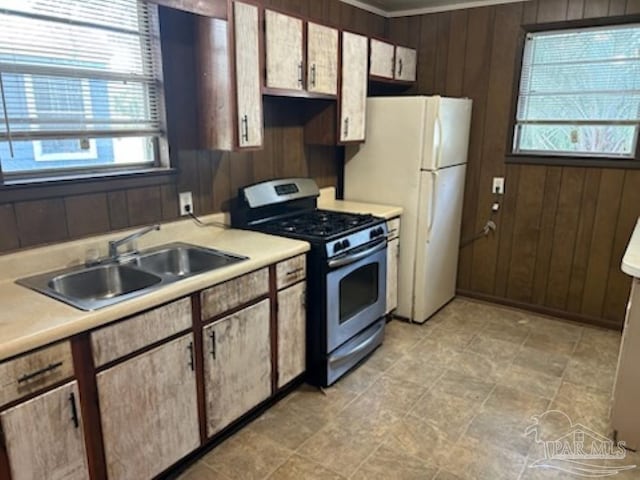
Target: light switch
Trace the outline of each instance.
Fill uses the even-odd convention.
[[[505,181],[504,177],[494,177],[493,180],[492,193],[501,195],[504,194]]]

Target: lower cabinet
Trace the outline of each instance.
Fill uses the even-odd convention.
[[[0,417],[12,480],[32,480],[36,479],[67,480],[85,480],[89,476],[87,465],[84,438],[78,398],[77,382],[73,381],[2,412]]]
[[[306,282],[302,282],[278,292],[277,296],[278,308],[278,325],[277,329],[278,345],[278,376],[277,385],[279,389],[303,373],[306,367]]]
[[[101,416],[102,428],[108,478],[112,480],[129,479],[136,480],[152,478],[197,448],[200,444],[193,342],[193,334],[188,334],[106,370],[96,375]]]
[[[203,329],[204,377],[207,435],[212,436],[257,405],[271,396],[271,374],[270,301],[266,299],[258,303],[214,322]]]

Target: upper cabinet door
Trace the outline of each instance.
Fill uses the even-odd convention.
[[[338,63],[338,30],[333,28],[310,22],[308,23],[307,80],[307,88],[309,92],[333,95],[337,95]]]
[[[370,43],[370,67],[369,74],[373,76],[391,79],[394,79],[394,55],[395,49],[393,44],[392,44],[371,38]]]
[[[12,480],[52,479],[83,480],[89,477],[86,455],[77,383],[74,381],[18,405],[3,412],[0,417]]]
[[[416,79],[417,53],[415,49],[398,46],[396,47],[395,64],[395,78],[398,80],[414,82]]]
[[[257,6],[239,2],[233,2],[234,37],[235,41],[235,60],[236,82],[238,142],[239,147],[260,147],[263,142],[263,120],[260,72],[259,23],[259,11]]]
[[[266,87],[293,90],[302,90],[304,85],[303,48],[303,23],[300,19],[265,9],[265,45],[266,67]]]
[[[342,83],[340,103],[340,117],[339,134],[340,142],[346,142],[365,141],[365,118],[367,86],[368,37],[348,32],[342,32]]]

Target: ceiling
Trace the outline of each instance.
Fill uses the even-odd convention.
[[[413,15],[465,8],[469,8],[502,3],[510,3],[529,0],[340,0],[346,3],[371,11],[380,15],[389,17]]]

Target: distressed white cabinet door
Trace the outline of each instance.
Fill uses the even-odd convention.
[[[99,373],[97,379],[102,428],[108,476],[109,480],[130,480],[148,479],[154,477],[197,448],[200,444],[195,373],[193,369],[193,336],[188,334]]]
[[[308,56],[307,61],[307,89],[309,92],[334,95],[337,95],[338,65],[338,30],[333,28],[309,22],[308,27],[307,42],[308,48],[307,52]]]
[[[304,372],[306,368],[306,282],[301,282],[278,292],[278,380],[277,385],[279,389]]]
[[[339,136],[341,142],[365,141],[365,120],[367,87],[368,77],[367,73],[368,59],[368,39],[364,36],[348,32],[342,32],[342,79]]]
[[[265,10],[265,45],[266,67],[266,87],[273,88],[303,90],[303,23],[300,19],[269,10]]]
[[[397,80],[408,81],[416,81],[417,53],[415,49],[398,46],[396,48],[395,62],[396,66],[395,73],[395,77]]]
[[[262,96],[260,79],[259,12],[257,6],[234,1],[233,6],[234,22],[236,87],[238,132],[238,141],[239,147],[260,147],[263,142],[263,125]]]
[[[84,480],[88,478],[88,472],[82,423],[80,411],[77,382],[73,381],[0,413],[0,419],[6,445],[12,480],[29,480],[40,479],[63,480]]]
[[[371,38],[370,43],[370,66],[369,73],[370,75],[384,78],[393,79],[394,77],[394,56],[395,48],[393,44],[392,44]]]
[[[203,328],[204,365],[207,435],[212,436],[271,395],[271,376],[270,301],[266,299],[256,304],[215,322]]]
[[[388,242],[387,251],[387,280],[386,303],[385,313],[388,314],[397,307],[398,297],[397,293],[398,283],[398,269],[399,247],[399,238],[396,238]]]

